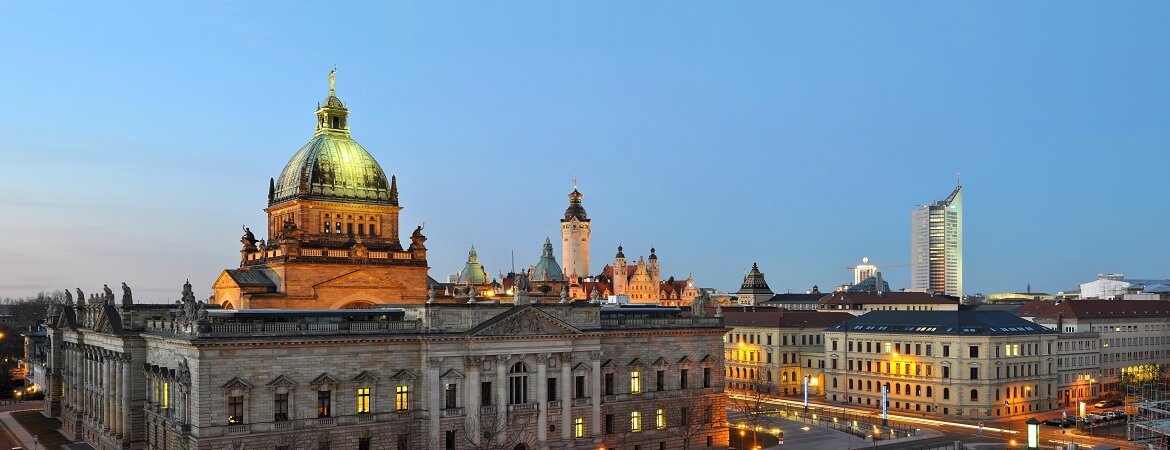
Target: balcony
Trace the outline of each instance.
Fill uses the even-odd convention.
[[[229,425],[227,428],[227,434],[240,434],[249,433],[250,429],[249,425],[243,424],[238,425]]]
[[[561,402],[556,400],[552,400],[554,401],[548,401],[547,404],[547,408],[551,410],[552,409],[559,409],[561,406]]]
[[[592,403],[590,398],[574,398],[572,401],[572,406],[576,407],[577,406],[588,406]]]
[[[496,414],[496,407],[494,406],[481,406],[480,409],[480,414],[483,415],[487,415]]]
[[[464,415],[464,408],[446,408],[441,410],[441,417],[444,418],[455,417],[459,417]]]
[[[376,418],[374,414],[368,413],[361,413],[357,415],[357,423],[370,423],[375,422]]]
[[[655,317],[651,318],[645,317],[603,317],[601,319],[601,325],[603,329],[625,329],[648,328],[720,328],[724,326],[722,317]]]
[[[526,412],[535,412],[538,408],[538,403],[524,403],[522,404],[514,404],[508,405],[508,410],[513,413]]]
[[[319,417],[316,422],[318,426],[332,426],[336,424],[336,418],[330,417]]]
[[[291,431],[294,427],[294,422],[285,420],[287,421],[279,421],[274,423],[274,431]]]

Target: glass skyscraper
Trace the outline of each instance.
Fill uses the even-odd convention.
[[[917,291],[934,292],[961,298],[963,294],[963,243],[962,220],[962,186],[958,185],[945,200],[918,207],[911,213],[911,288]]]

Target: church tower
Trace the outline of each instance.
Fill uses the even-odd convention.
[[[574,185],[574,189],[569,195],[569,206],[564,213],[564,217],[561,221],[562,246],[565,278],[567,279],[573,276],[584,277],[590,276],[589,265],[589,257],[590,221],[581,203],[583,196]]]
[[[615,263],[612,269],[612,283],[614,295],[627,295],[627,284],[628,280],[626,259],[621,245],[619,245],[617,253],[615,257]]]

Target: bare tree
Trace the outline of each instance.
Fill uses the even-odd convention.
[[[479,414],[477,419],[473,420],[469,418],[465,420],[464,437],[469,448],[476,450],[513,450],[519,446],[531,449],[536,447],[534,432],[535,428],[535,414],[510,414],[502,422],[494,412],[487,414]]]
[[[673,421],[668,423],[668,428],[680,437],[683,441],[683,450],[689,449],[692,442],[699,437],[715,430],[721,424],[716,424],[712,419],[714,404],[708,396],[686,396],[677,398],[669,403],[670,410],[678,412]]]
[[[753,447],[757,445],[756,436],[756,431],[761,425],[764,414],[768,411],[766,402],[773,386],[758,379],[744,383],[744,389],[733,396],[728,397],[730,410],[743,417],[744,422],[749,426],[752,432]]]

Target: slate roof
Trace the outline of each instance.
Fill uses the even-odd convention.
[[[730,327],[742,326],[749,327],[805,328],[823,328],[838,324],[854,317],[851,313],[843,312],[793,311],[773,308],[760,308],[753,310],[746,308],[724,308],[722,312],[724,317],[724,325]]]
[[[264,287],[272,289],[276,288],[276,284],[266,276],[262,271],[258,270],[230,269],[226,271],[235,283],[242,287]]]
[[[826,296],[826,294],[817,292],[819,293],[783,293],[774,295],[771,299],[761,303],[762,306],[783,306],[784,304],[801,303],[815,303]]]
[[[835,292],[819,300],[822,305],[872,304],[959,304],[958,300],[954,297],[920,292],[886,292],[882,293],[872,292]]]
[[[872,311],[866,314],[828,328],[828,331],[840,331],[852,333],[910,334],[981,335],[1030,335],[1056,333],[1056,331],[1003,311]]]

